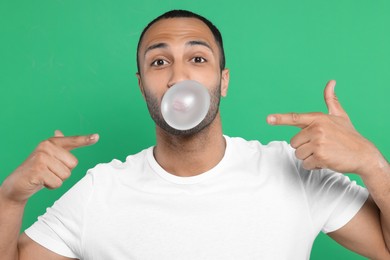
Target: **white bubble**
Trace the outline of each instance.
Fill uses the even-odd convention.
[[[161,104],[161,112],[164,119],[168,125],[178,130],[188,130],[197,126],[207,115],[210,105],[210,96],[207,88],[198,82],[193,80],[186,80],[178,83],[169,88],[163,97]]]

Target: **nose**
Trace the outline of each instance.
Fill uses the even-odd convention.
[[[175,84],[184,80],[188,80],[189,78],[189,73],[187,69],[184,64],[180,63],[177,63],[173,64],[171,68],[172,68],[170,77],[168,83],[168,88],[172,87]]]

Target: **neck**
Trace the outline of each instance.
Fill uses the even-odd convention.
[[[222,134],[221,124],[219,114],[211,125],[194,135],[188,136],[175,136],[167,133],[158,126],[156,130],[157,138],[157,144],[154,150],[154,155],[157,162],[168,172],[175,175],[185,177],[194,176],[200,174],[209,170],[218,164],[222,159],[224,155],[226,146],[224,138]]]

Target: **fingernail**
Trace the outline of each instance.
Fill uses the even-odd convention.
[[[267,121],[268,123],[272,125],[276,123],[276,117],[274,116],[268,116]]]
[[[97,139],[98,138],[98,134],[93,134],[89,136],[89,140],[93,141]]]

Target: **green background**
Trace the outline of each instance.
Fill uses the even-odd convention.
[[[27,206],[22,228],[28,227],[38,216],[92,167],[99,162],[107,162],[114,158],[121,159],[155,143],[154,128],[137,85],[135,51],[140,32],[149,21],[164,11],[182,8],[197,12],[211,19],[220,29],[224,37],[227,66],[232,71],[228,97],[223,100],[221,107],[225,134],[260,140],[263,144],[273,140],[288,140],[299,130],[291,127],[273,127],[266,124],[265,118],[268,113],[326,111],[323,99],[323,89],[328,79],[336,79],[338,96],[358,130],[377,145],[386,157],[390,158],[389,135],[390,123],[388,119],[390,68],[390,1],[339,0],[323,1],[183,1],[131,0],[112,1],[40,0],[34,1],[0,0],[0,139],[0,182],[18,166],[41,141],[51,136],[55,129],[61,129],[67,136],[98,132],[102,138],[97,145],[74,151],[80,162],[70,179],[58,190],[43,190],[32,197]],[[322,233],[316,241],[310,259],[364,259],[338,245]]]

